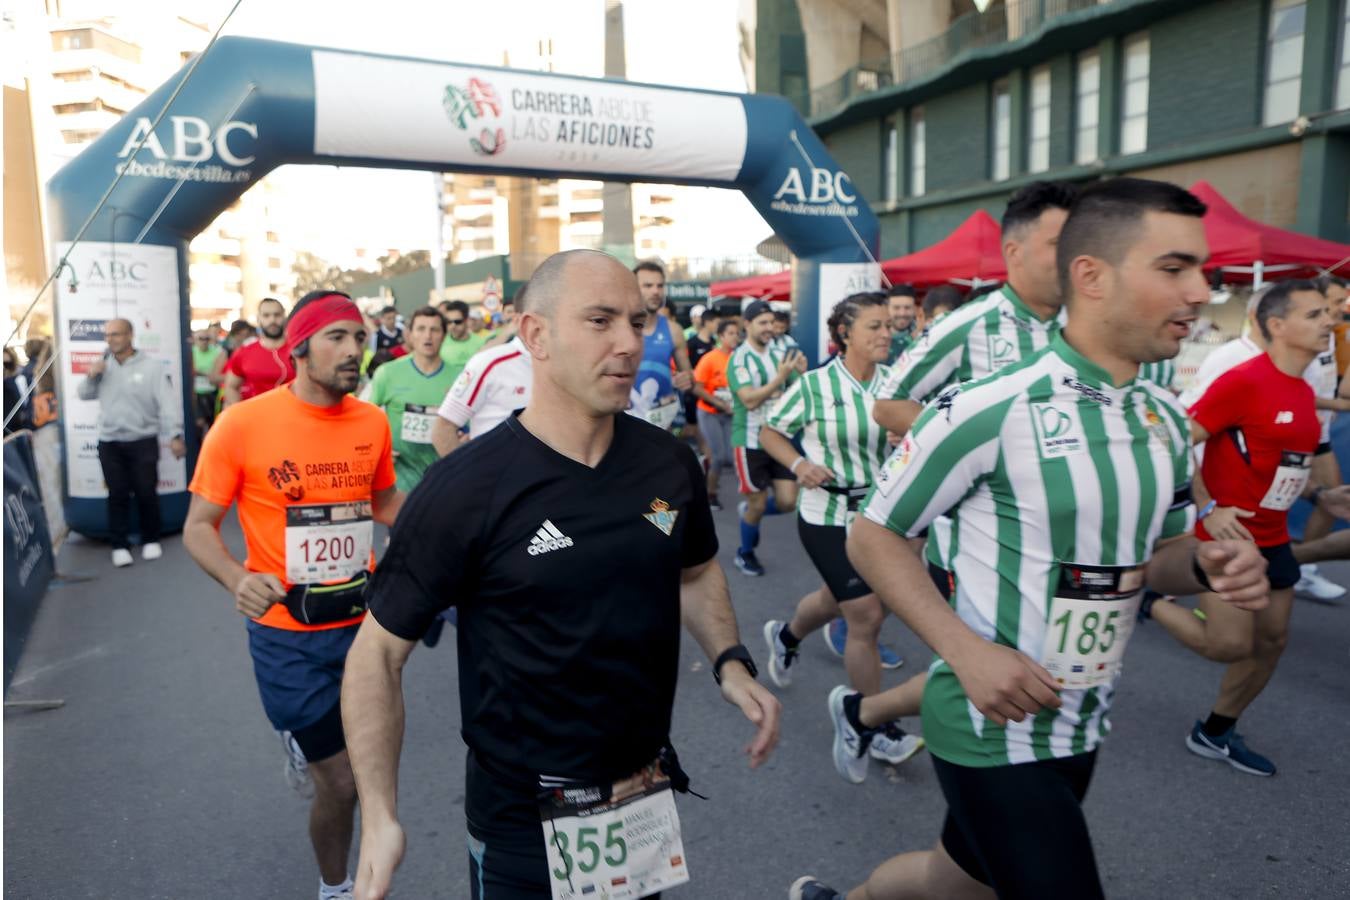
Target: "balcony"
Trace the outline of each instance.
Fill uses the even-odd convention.
[[[836,80],[811,91],[810,113],[813,118],[835,114],[853,99],[886,88],[917,82],[966,61],[976,51],[1013,41],[1037,37],[1052,20],[1073,12],[1115,4],[1122,0],[1007,0],[1006,4],[989,9],[984,13],[972,12],[958,17],[944,33],[884,57],[863,61]]]

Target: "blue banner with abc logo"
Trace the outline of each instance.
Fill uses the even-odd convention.
[[[4,535],[4,686],[7,691],[38,609],[55,569],[51,542],[47,527],[30,432],[20,432],[4,441],[3,477]]]

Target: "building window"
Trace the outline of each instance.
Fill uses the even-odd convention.
[[[920,106],[911,109],[909,115],[909,134],[910,188],[909,192],[911,196],[922,196],[926,190],[926,130],[924,108]]]
[[[1147,146],[1150,41],[1147,33],[1140,33],[1126,39],[1123,53],[1120,152],[1126,154],[1142,152]]]
[[[1099,144],[1098,132],[1100,99],[1100,55],[1096,49],[1079,54],[1076,73],[1075,148],[1074,161],[1079,164],[1089,164],[1098,158]]]
[[[993,151],[991,163],[991,176],[994,181],[1005,180],[1011,175],[1011,100],[1008,79],[1001,79],[993,85],[992,115]]]
[[[1272,0],[1267,45],[1266,76],[1262,124],[1269,125],[1292,121],[1298,114],[1304,39],[1306,4],[1303,0]]]
[[[1042,172],[1049,168],[1051,106],[1051,79],[1049,67],[1044,65],[1031,70],[1027,161],[1029,172]]]
[[[1350,108],[1350,0],[1346,0],[1343,13],[1343,19],[1341,32],[1340,59],[1340,65],[1336,95],[1336,108],[1341,109]]]
[[[899,197],[898,148],[898,122],[892,117],[885,120],[884,125],[884,143],[882,156],[883,166],[882,178],[883,192],[883,201],[887,203],[894,203]]]

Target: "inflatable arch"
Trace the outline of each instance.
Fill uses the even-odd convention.
[[[96,404],[80,401],[74,388],[103,350],[103,325],[116,315],[134,319],[139,346],[166,359],[187,411],[192,387],[188,334],[188,242],[264,174],[283,164],[334,164],[543,177],[576,177],[741,189],[794,255],[795,336],[815,359],[824,356],[823,316],[836,298],[879,285],[877,219],[810,128],[785,100],[423,60],[229,37],[211,46],[186,84],[187,66],[64,167],[48,184],[49,217],[55,260],[60,260],[118,173],[123,176],[73,252],[57,283],[57,328],[68,355],[61,368],[68,521],[79,532],[96,536],[106,531],[105,492],[97,459]],[[160,491],[166,530],[181,527],[187,508],[186,485],[197,447],[189,424],[187,461],[162,455]],[[165,102],[182,86],[161,117]]]

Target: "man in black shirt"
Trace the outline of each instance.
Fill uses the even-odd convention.
[[[614,259],[597,251],[569,251],[546,259],[529,282],[530,304],[521,316],[519,336],[533,358],[533,390],[526,410],[430,468],[403,510],[370,591],[370,614],[349,654],[342,700],[347,739],[362,805],[362,842],[356,895],[384,898],[405,845],[395,810],[398,760],[403,728],[401,671],[413,646],[442,608],[457,605],[462,732],[469,747],[465,809],[469,827],[473,897],[549,898],[551,877],[579,894],[628,883],[653,890],[687,881],[670,788],[686,786],[669,742],[682,621],[712,661],[725,699],[738,706],[758,730],[748,750],[752,767],[766,759],[777,740],[779,705],[761,684],[738,637],[699,463],[685,444],[645,422],[623,414],[642,354],[646,315],[633,275]]]
[[[379,314],[379,327],[375,329],[372,335],[371,349],[377,352],[381,350],[393,351],[404,344],[405,336],[404,327],[398,323],[398,313],[397,308],[391,305],[383,308]]]

